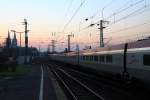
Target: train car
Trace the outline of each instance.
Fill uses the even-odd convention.
[[[91,68],[100,72],[105,72],[113,74],[122,74],[122,73],[124,70],[124,44],[120,44],[120,45],[109,46],[101,48],[97,48],[93,49],[84,50],[77,52],[71,52],[67,53],[59,54],[52,55],[52,59],[69,63],[73,64],[77,64],[82,65],[82,66]],[[146,38],[148,39],[139,40],[134,42],[128,43],[127,51],[126,55],[126,67],[127,71],[131,77],[135,77],[142,80],[150,81],[150,77],[149,79],[150,73],[150,38]]]

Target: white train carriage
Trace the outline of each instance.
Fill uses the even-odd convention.
[[[53,59],[69,63],[74,64],[79,64],[86,67],[92,68],[98,71],[102,71],[114,74],[122,74],[123,70],[124,54],[124,45],[116,45],[116,46],[101,48],[86,50],[85,50],[78,52],[73,52],[56,55],[52,57]],[[150,77],[150,39],[146,39],[148,40],[137,41],[132,43],[128,43],[127,56],[127,62],[126,60],[127,67],[127,71],[130,75],[130,76],[145,80],[150,80],[149,75]]]

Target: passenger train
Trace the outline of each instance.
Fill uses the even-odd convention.
[[[72,52],[59,54],[55,54],[51,55],[51,59],[61,61],[68,63],[74,64],[78,64],[84,66],[84,67],[88,67],[100,72],[105,72],[113,74],[118,74],[122,75],[122,73],[124,69],[124,44],[120,44],[118,45],[110,46],[99,48],[84,50],[83,50],[76,52]],[[127,51],[126,56],[126,67],[127,71],[131,77],[136,77],[136,78],[148,81],[150,81],[150,38],[145,39],[132,42],[128,43]]]

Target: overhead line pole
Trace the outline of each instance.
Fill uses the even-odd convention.
[[[28,24],[26,19],[24,19],[25,31],[25,56],[24,63],[27,64],[27,60],[28,50],[28,33],[27,35],[28,31],[27,28],[27,24]]]
[[[17,32],[15,33],[19,33],[20,37],[20,47],[21,49],[21,44],[22,40],[21,37],[23,36],[21,34],[25,32]]]
[[[70,52],[70,36],[72,35],[68,35],[68,52]]]
[[[21,47],[21,32],[19,33],[20,35],[20,49]]]
[[[69,20],[65,25],[63,29],[63,33],[64,31],[71,22],[78,12],[83,5],[87,0],[85,0],[82,2],[81,3],[79,6],[75,11]]]
[[[68,37],[68,52],[70,52],[71,51],[70,46],[70,37],[75,35],[69,34]]]
[[[51,40],[52,46],[52,53],[55,53],[55,40]]]
[[[103,33],[103,29],[106,27],[103,27],[103,20],[100,20],[100,47],[104,47],[104,46]]]
[[[106,27],[104,27],[104,23],[106,23],[107,22],[108,24],[108,21],[100,20],[100,24],[97,25],[100,25],[100,28],[97,29],[100,29],[100,47],[104,47],[105,45],[104,44],[103,31]]]

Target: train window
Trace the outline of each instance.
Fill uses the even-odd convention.
[[[77,56],[77,60],[79,57],[79,60],[82,60],[82,56]]]
[[[95,55],[94,57],[94,61],[98,61],[98,56]]]
[[[90,61],[94,60],[93,59],[93,56],[88,56],[90,57]]]
[[[84,60],[84,56],[82,56],[82,60]]]
[[[112,61],[112,55],[106,55],[106,61],[107,63],[111,63]]]
[[[80,60],[83,60],[83,56],[80,56]]]
[[[89,56],[86,56],[86,60],[88,61],[89,60]]]
[[[86,58],[87,57],[83,56],[83,60],[86,60]]]
[[[73,59],[75,59],[75,56],[72,56]]]
[[[74,59],[74,56],[72,56],[72,59]]]
[[[143,64],[146,65],[150,66],[150,60],[149,62],[150,56],[150,55],[146,54],[148,55],[144,55],[143,58]]]
[[[81,60],[84,60],[83,57],[84,56],[81,56]]]
[[[99,60],[100,62],[104,62],[104,56],[99,56]]]

